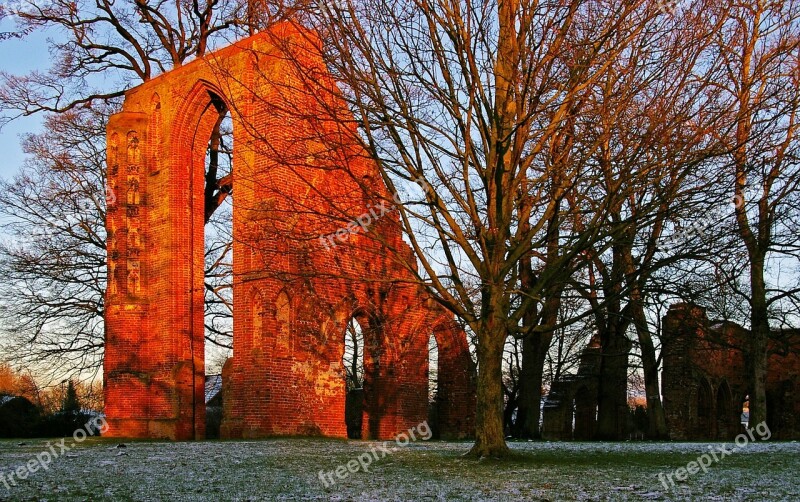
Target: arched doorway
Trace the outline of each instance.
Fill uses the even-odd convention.
[[[749,395],[745,395],[741,401],[741,408],[740,423],[744,428],[748,428],[749,422]]]
[[[428,362],[427,366],[428,386],[428,416],[427,421],[432,433],[433,438],[439,438],[439,429],[438,425],[439,413],[439,353],[438,344],[434,335],[430,335],[428,342]]]
[[[736,430],[733,425],[735,418],[735,413],[732,406],[732,398],[730,388],[725,380],[720,385],[717,391],[716,421],[717,439],[730,439],[736,435]]]
[[[344,373],[346,397],[345,402],[345,422],[347,426],[347,438],[352,439],[362,439],[364,411],[365,407],[364,378],[364,356],[365,352],[364,331],[355,315],[347,325],[345,331],[344,350],[342,358]]]
[[[696,402],[697,417],[695,434],[698,439],[709,439],[715,437],[712,433],[713,390],[707,379],[702,378],[698,387]]]

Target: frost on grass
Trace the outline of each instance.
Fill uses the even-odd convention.
[[[707,451],[707,443],[566,443],[528,442],[510,443],[517,455],[512,460],[479,462],[460,456],[470,448],[468,443],[428,442],[398,448],[393,453],[372,463],[368,472],[351,473],[326,489],[319,479],[319,471],[331,471],[377,446],[377,442],[312,439],[275,439],[271,440],[180,443],[156,442],[131,442],[123,451],[107,441],[86,441],[69,455],[57,459],[47,471],[38,471],[8,490],[0,483],[0,500],[75,500],[98,499],[129,500],[336,500],[693,500],[798,500],[800,493],[794,478],[800,469],[800,443],[754,443],[713,465],[705,475],[701,472],[665,491],[657,474],[673,472]],[[45,441],[29,441],[21,447],[15,441],[0,441],[0,472],[7,473],[44,450]]]

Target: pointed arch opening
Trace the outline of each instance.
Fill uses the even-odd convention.
[[[349,321],[345,329],[344,338],[344,349],[342,357],[343,375],[345,382],[345,421],[347,428],[347,438],[352,439],[361,439],[363,434],[365,407],[364,381],[365,377],[365,350],[364,329],[358,317],[354,315]]]
[[[749,399],[749,394],[743,397],[741,401],[741,408],[740,423],[746,430],[749,426],[749,418],[750,412],[749,408],[750,404]]]
[[[716,408],[716,426],[718,439],[728,439],[736,436],[735,423],[735,417],[736,413],[732,405],[731,391],[727,383],[727,381],[723,381],[719,386],[717,391]]]
[[[710,384],[706,378],[702,378],[698,387],[695,406],[697,411],[696,434],[697,438],[708,438],[713,437],[712,428],[713,394],[713,390]]]
[[[427,364],[428,396],[428,424],[432,431],[432,437],[438,437],[439,433],[439,405],[440,401],[439,390],[439,347],[435,335],[431,334],[428,339]]]
[[[223,360],[230,356],[233,346],[233,214],[232,189],[233,153],[233,125],[228,108],[223,99],[212,91],[208,91],[208,105],[200,120],[210,131],[207,138],[196,138],[199,148],[204,148],[203,194],[204,242],[204,273],[205,337],[209,342],[206,357],[208,361]]]
[[[358,319],[353,317],[348,324],[345,331],[345,347],[343,357],[343,364],[345,371],[345,381],[348,392],[354,390],[363,388],[364,378],[364,332]]]
[[[267,312],[267,306],[262,294],[256,290],[253,290],[250,295],[251,314],[252,346],[257,347],[262,346],[265,332],[265,327]]]
[[[282,290],[277,296],[275,302],[275,322],[276,326],[275,353],[276,356],[282,358],[291,356],[292,352],[291,335],[291,302],[287,293]]]

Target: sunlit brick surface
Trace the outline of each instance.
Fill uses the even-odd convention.
[[[108,129],[109,184],[116,199],[107,209],[109,284],[107,295],[105,377],[106,409],[112,437],[204,438],[203,188],[206,147],[222,101],[227,107],[234,123],[234,355],[223,370],[225,399],[222,436],[315,435],[345,437],[343,356],[345,327],[354,316],[364,330],[366,367],[364,437],[389,438],[427,419],[428,337],[435,334],[439,347],[439,422],[443,437],[462,437],[472,433],[474,408],[473,369],[464,331],[413,282],[414,260],[400,233],[396,210],[379,215],[374,208],[392,201],[375,166],[353,139],[353,123],[322,64],[313,55],[313,40],[286,23],[163,75],[128,92],[123,111],[110,118]],[[368,213],[370,224],[341,242],[322,239]]]

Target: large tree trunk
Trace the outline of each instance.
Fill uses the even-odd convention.
[[[632,344],[626,337],[626,331],[630,325],[628,316],[621,308],[620,304],[623,293],[626,266],[625,245],[629,250],[632,239],[630,231],[623,238],[618,240],[613,249],[613,264],[607,282],[603,287],[605,296],[608,300],[604,315],[595,314],[600,337],[601,347],[600,379],[598,387],[598,402],[596,439],[607,440],[616,440],[623,439],[626,433],[629,410],[627,400],[627,388],[629,355]]]
[[[738,75],[738,111],[736,135],[737,147],[734,152],[735,170],[735,197],[743,203],[736,206],[736,215],[739,234],[747,249],[750,268],[750,280],[751,334],[747,359],[747,368],[749,387],[750,424],[759,424],[767,420],[766,398],[767,348],[769,329],[766,288],[764,280],[764,268],[766,253],[769,249],[772,229],[769,214],[769,191],[779,171],[774,172],[764,180],[762,197],[757,206],[756,225],[752,229],[744,202],[753,159],[749,159],[749,147],[753,145],[752,128],[761,93],[751,94],[759,88],[754,80],[753,63],[760,36],[761,16],[765,12],[762,4],[755,10],[748,42],[742,45],[741,65]]]
[[[635,325],[641,349],[641,353],[644,375],[647,404],[648,432],[647,430],[648,439],[668,439],[668,432],[663,404],[661,400],[657,358],[651,334],[648,327],[643,307],[638,301],[632,310]]]
[[[523,340],[522,363],[518,404],[518,412],[513,432],[514,436],[521,438],[540,438],[539,418],[541,413],[541,392],[543,380],[544,363],[553,337],[551,330],[545,333],[534,333]]]
[[[481,322],[481,330],[478,335],[477,357],[478,361],[475,444],[468,454],[479,457],[502,457],[510,453],[505,441],[503,426],[502,359],[507,330],[504,320],[495,308],[490,305],[488,314]]]
[[[539,334],[529,333],[522,339],[522,362],[519,378],[519,387],[517,416],[511,433],[517,438],[533,438],[539,436],[537,404],[533,402],[538,401],[541,387],[544,357],[540,370],[538,363],[539,347],[541,343]],[[533,271],[531,254],[527,254],[520,260],[519,267],[520,284],[523,291],[531,291],[535,285],[536,279]],[[535,304],[524,312],[522,319],[523,329],[531,329],[537,322],[538,314]],[[530,223],[522,215],[529,214],[532,204],[532,198],[524,197],[520,206],[521,219],[520,226],[526,232],[530,231]]]
[[[769,328],[766,290],[763,275],[764,258],[759,256],[751,260],[751,333],[748,358],[748,376],[750,381],[749,424],[751,426],[767,421],[766,383],[768,358],[767,349],[770,328]]]
[[[544,364],[554,336],[553,329],[558,320],[558,313],[560,308],[562,288],[556,287],[551,290],[543,308],[539,328],[529,335],[523,343],[523,351],[519,406],[515,435],[519,437],[530,438],[541,438],[539,423],[541,411],[541,404]]]
[[[631,342],[624,336],[624,331],[612,327],[603,331],[601,337],[602,355],[598,399],[598,414],[596,439],[607,440],[616,440],[623,439],[625,435],[628,415],[627,392],[628,358],[631,346]]]
[[[539,426],[544,365],[554,335],[553,328],[557,323],[563,288],[563,283],[548,289],[540,318],[534,307],[523,314],[523,328],[530,330],[523,343],[522,365],[520,379],[519,403],[517,419],[513,433],[517,438],[541,438],[541,431]],[[559,252],[559,213],[560,201],[553,216],[548,222],[546,267],[552,268],[558,266]],[[529,254],[520,262],[520,280],[523,291],[533,291],[537,279],[533,271],[531,258]],[[562,194],[559,189],[550,195],[554,200],[558,200]],[[525,221],[522,226],[529,230],[529,224]],[[538,321],[539,329],[534,329]],[[530,204],[530,198],[524,204]]]

